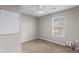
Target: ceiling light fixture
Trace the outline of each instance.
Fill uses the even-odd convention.
[[[43,6],[42,5],[38,5],[38,9],[37,7],[38,11],[38,14],[43,14],[42,8]]]
[[[42,14],[44,12],[42,11],[38,11],[39,14]]]

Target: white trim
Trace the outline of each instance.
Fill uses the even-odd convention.
[[[57,44],[65,46],[65,44],[63,43],[58,42],[50,40],[43,38],[39,38],[47,41],[53,42]]]
[[[54,28],[54,19],[57,19],[63,17],[64,18],[63,21],[64,19],[63,31],[63,35],[61,36],[56,36],[59,37],[65,37],[65,16],[60,16],[56,17],[52,17],[52,35],[55,36],[57,35],[54,35],[53,26]]]
[[[20,44],[21,43],[23,43],[34,39],[38,39],[36,38],[28,38],[30,39],[25,38],[21,38]],[[22,39],[23,39],[23,40],[22,41]]]
[[[37,37],[39,38],[47,41],[56,43],[57,44],[65,46],[65,44],[58,42],[51,40],[50,40],[43,38]],[[22,41],[21,39],[21,43],[23,43],[31,40],[38,39],[36,38],[32,38],[28,40],[26,40],[26,39]]]

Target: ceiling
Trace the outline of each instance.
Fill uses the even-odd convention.
[[[5,5],[1,6],[0,4],[0,8],[13,11],[22,13],[28,15],[38,17],[47,15],[53,13],[57,12],[71,8],[76,7],[78,6],[76,5]]]
[[[37,16],[37,17],[46,15],[60,11],[71,8],[76,7],[76,5],[23,5],[25,6],[21,6],[21,12],[26,14],[29,15],[33,16]]]

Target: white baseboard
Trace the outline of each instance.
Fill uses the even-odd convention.
[[[21,40],[21,44],[22,43],[35,39],[38,39],[36,38],[32,38],[26,39],[25,37],[25,40]]]
[[[47,41],[53,42],[57,44],[59,44],[65,46],[65,44],[58,42],[51,40],[50,40],[43,38],[39,38]]]
[[[29,40],[27,39],[26,41],[26,39],[20,42],[22,43],[35,39],[39,38],[50,42],[55,42],[53,43],[59,44],[65,46],[65,44],[58,42],[51,40],[50,40],[43,38],[38,37],[34,38],[30,38]]]

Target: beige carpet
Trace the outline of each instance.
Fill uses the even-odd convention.
[[[70,49],[64,47],[64,46],[51,42],[40,39],[34,39],[36,40],[31,40],[27,42],[22,43],[21,47],[22,45],[22,52],[25,53],[71,53],[75,52]]]

